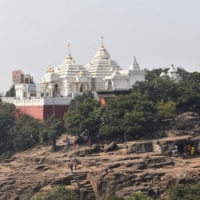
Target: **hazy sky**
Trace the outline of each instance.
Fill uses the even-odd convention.
[[[94,56],[100,45],[100,35],[104,34],[104,44],[110,54],[112,59],[116,60],[122,68],[127,69],[130,64],[132,57],[136,56],[138,63],[142,69],[163,68],[169,67],[172,63],[176,67],[182,67],[190,72],[199,71],[200,67],[200,0],[0,0],[0,92],[8,90],[12,84],[12,71],[21,69],[24,74],[29,74],[34,77],[34,82],[40,83],[46,68],[50,65],[55,66],[62,64],[67,52],[66,44],[71,42],[71,51],[76,63],[85,65],[94,58]]]

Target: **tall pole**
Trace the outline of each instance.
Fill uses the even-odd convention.
[[[54,92],[53,95],[53,115],[55,115],[55,105]]]

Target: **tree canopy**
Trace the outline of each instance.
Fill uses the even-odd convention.
[[[67,112],[64,117],[64,124],[66,129],[68,133],[73,135],[77,135],[86,130],[87,129],[90,133],[95,132],[99,125],[99,116],[98,118],[99,113],[100,103],[96,100],[95,100],[93,95],[91,91],[87,91],[89,92],[84,92],[83,95],[79,95],[74,98],[71,103]]]

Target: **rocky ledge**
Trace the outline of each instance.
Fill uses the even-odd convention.
[[[63,135],[57,142],[60,151],[55,152],[51,152],[51,147],[45,147],[39,146],[25,152],[18,153],[14,155],[0,164],[0,200],[28,200],[38,192],[48,190],[55,186],[61,184],[72,189],[79,190],[81,195],[81,200],[88,200],[103,199],[109,194],[115,194],[126,199],[133,191],[140,191],[146,193],[152,197],[164,197],[170,184],[187,183],[200,183],[200,162],[198,157],[190,157],[186,159],[179,157],[175,157],[169,156],[166,152],[170,150],[170,146],[176,142],[182,140],[187,140],[189,135],[170,137],[159,140],[132,141],[121,144],[117,144],[113,142],[109,144],[100,145],[96,144],[91,147],[83,146],[78,146],[76,150],[71,149],[65,150],[64,139],[67,135]],[[75,158],[79,161],[76,171],[71,175],[69,172],[68,163]],[[166,151],[166,145],[168,148]]]

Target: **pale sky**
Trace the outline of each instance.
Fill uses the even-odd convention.
[[[71,45],[71,52],[77,64],[87,65],[93,58],[100,45],[100,35],[104,34],[104,44],[111,56],[123,69],[127,69],[134,55],[136,57],[141,69],[166,68],[172,64],[176,67],[181,67],[190,72],[196,71],[200,71],[200,0],[0,0],[0,92],[8,90],[12,84],[12,71],[20,69],[26,74],[33,76],[36,83],[40,83],[43,75],[49,65],[54,67],[63,63],[68,51],[66,46],[69,42]]]

